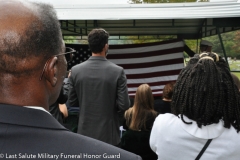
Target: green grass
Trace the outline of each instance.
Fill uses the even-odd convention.
[[[240,71],[240,60],[236,60],[238,61],[229,61],[230,69],[233,71]]]
[[[231,72],[234,74],[240,79],[240,60],[236,60],[238,61],[229,61],[229,64],[231,71],[239,71],[237,72]]]

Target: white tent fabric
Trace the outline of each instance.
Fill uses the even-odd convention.
[[[150,4],[115,4],[117,3],[106,4],[100,3],[102,4],[87,3],[82,0],[59,0],[55,1],[39,0],[30,0],[33,1],[38,1],[47,2],[52,4],[56,10],[59,18],[59,20],[113,20],[152,19],[191,19],[214,18],[240,17],[240,1],[226,1],[204,2],[182,3],[172,3]]]

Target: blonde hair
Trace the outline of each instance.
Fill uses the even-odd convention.
[[[133,107],[129,108],[125,113],[125,115],[126,123],[129,128],[130,129],[139,131],[142,128],[146,129],[146,121],[149,114],[151,114],[155,116],[157,115],[157,112],[155,111],[153,106],[154,100],[151,89],[148,84],[143,84],[139,86],[136,92],[136,97],[135,95],[134,103]]]

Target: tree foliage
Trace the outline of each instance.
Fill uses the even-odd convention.
[[[87,40],[81,40],[81,38],[77,36],[64,36],[64,42],[67,44],[88,44]]]
[[[236,33],[234,39],[235,44],[234,44],[232,48],[235,53],[239,53],[235,56],[238,58],[240,58],[240,30],[236,31]]]
[[[221,34],[222,39],[225,50],[227,57],[233,57],[231,58],[237,57],[239,60],[240,56],[240,32],[239,30],[237,31],[229,32]],[[223,52],[222,48],[218,35],[214,35],[216,36],[213,36],[205,38],[207,40],[212,42],[213,44],[213,46],[212,51],[217,53],[223,56]]]

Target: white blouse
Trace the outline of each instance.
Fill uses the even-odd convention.
[[[234,127],[230,127],[229,129],[223,127],[223,121],[221,121],[217,124],[213,124],[205,126],[200,127],[199,129],[195,121],[191,120],[185,116],[184,117],[185,122],[192,122],[192,124],[185,124],[181,119],[176,116],[172,114],[162,114],[157,117],[155,121],[151,132],[150,141],[150,146],[154,152],[158,155],[158,160],[194,160],[202,149],[208,139],[213,139],[212,141],[200,159],[205,160],[240,160],[240,133],[237,133]]]

